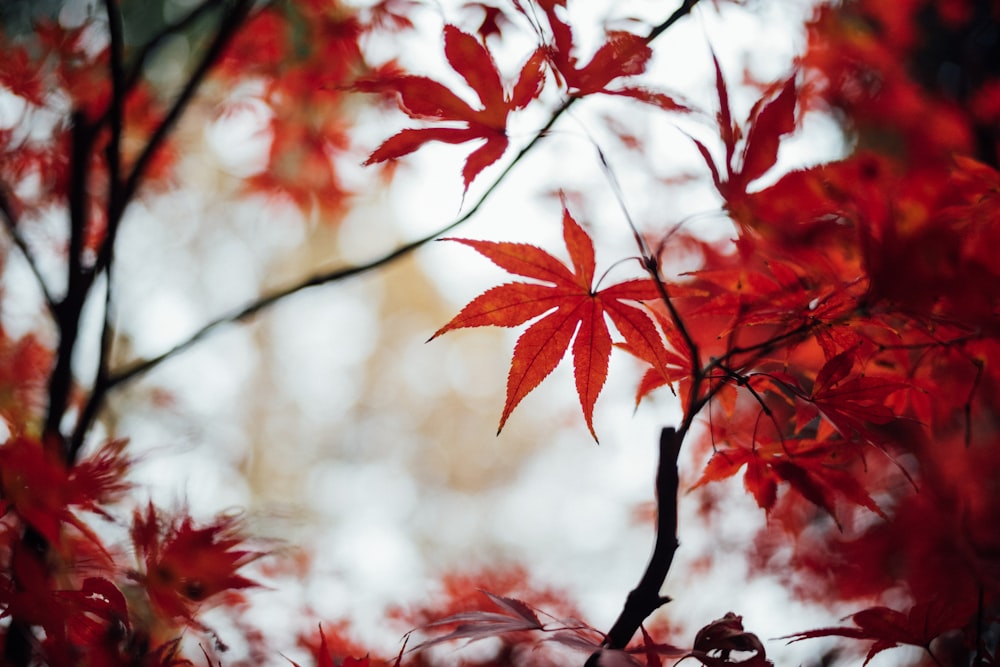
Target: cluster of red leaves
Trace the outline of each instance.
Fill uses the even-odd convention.
[[[359,41],[369,27],[362,24],[355,12],[339,3],[311,0],[267,6],[255,13],[241,29],[223,57],[216,73],[222,83],[228,85],[253,81],[262,89],[254,94],[269,110],[267,131],[271,140],[267,163],[261,170],[247,179],[245,184],[248,191],[287,199],[305,211],[314,211],[326,222],[339,221],[351,195],[339,177],[336,160],[351,147],[345,120],[347,87],[365,68]],[[222,110],[230,110],[247,101],[239,96],[222,104]]]
[[[69,189],[70,149],[72,122],[64,110],[68,105],[78,117],[77,123],[103,128],[94,136],[89,138],[93,163],[89,165],[92,191],[88,248],[97,248],[103,236],[102,206],[98,194],[106,190],[99,185],[107,180],[107,162],[105,156],[110,134],[106,120],[110,111],[111,93],[107,47],[96,50],[89,23],[70,30],[55,22],[38,24],[30,41],[0,34],[0,48],[14,56],[0,65],[0,87],[24,101],[19,127],[32,127],[32,132],[15,132],[13,128],[0,130],[0,179],[4,183],[3,194],[12,213],[17,215],[38,214],[45,208],[64,201]],[[121,166],[127,171],[133,165],[166,114],[166,108],[143,80],[137,80],[127,87],[122,104]],[[164,145],[153,155],[144,172],[146,187],[162,186],[169,181],[177,155],[171,145]],[[53,112],[62,119],[52,125],[45,117]]]
[[[971,154],[994,163],[1000,156],[1000,79],[996,41],[979,37],[990,33],[997,19],[997,8],[989,2],[912,0],[900,5],[888,5],[877,0],[857,0],[842,7],[822,6],[809,24],[809,45],[802,62],[804,67],[815,74],[813,87],[804,101],[810,105],[831,105],[844,111],[849,122],[861,135],[862,144],[893,154],[905,162],[915,163],[946,158],[950,153]]]
[[[725,76],[716,60],[717,126],[724,159],[705,143],[693,140],[736,227],[731,247],[689,241],[701,254],[701,267],[668,284],[635,280],[623,304],[618,285],[599,290],[592,286],[593,247],[566,211],[563,226],[575,272],[542,251],[520,244],[462,240],[503,268],[546,284],[511,283],[486,291],[437,333],[464,327],[529,325],[515,348],[501,426],[517,403],[553,369],[572,344],[574,374],[585,420],[593,433],[593,404],[606,376],[614,324],[625,348],[650,366],[637,391],[639,398],[668,383],[677,390],[690,418],[708,404],[708,436],[699,447],[709,459],[695,487],[742,473],[747,491],[775,522],[759,543],[759,563],[773,563],[782,545],[794,545],[792,561],[782,560],[782,574],[815,599],[871,599],[893,588],[912,596],[915,612],[890,612],[880,607],[854,616],[862,630],[803,633],[800,638],[833,634],[876,640],[874,653],[902,642],[926,647],[948,629],[964,630],[947,641],[971,654],[986,655],[976,630],[994,619],[1000,591],[991,523],[1000,507],[993,479],[1000,457],[996,449],[997,346],[1000,274],[991,254],[1000,233],[1000,179],[993,147],[974,144],[997,80],[985,77],[970,95],[977,103],[967,109],[911,76],[903,63],[925,44],[923,2],[900,7],[860,1],[844,12],[823,6],[810,26],[811,43],[799,74],[773,84],[740,124],[733,118]],[[754,183],[776,165],[781,138],[796,130],[796,108],[811,108],[820,98],[845,110],[859,131],[861,146],[842,160],[784,174],[772,185],[754,191]],[[594,91],[561,46],[570,39],[559,26],[558,3],[540,3],[557,38],[547,52],[557,76],[582,93]],[[930,607],[947,610],[947,620],[912,632],[892,614],[908,619]],[[885,124],[892,124],[895,149],[879,150],[867,141]],[[971,5],[950,18],[961,24],[975,14]],[[834,519],[819,531],[817,511]]]
[[[237,591],[256,584],[237,572],[261,553],[247,549],[238,522],[227,516],[200,527],[185,513],[166,518],[150,504],[144,513],[136,512],[130,536],[131,547],[141,561],[138,572],[125,567],[128,548],[103,536],[83,513],[106,520],[108,528],[118,523],[116,507],[132,487],[126,478],[131,464],[124,441],[111,441],[67,468],[57,442],[43,442],[20,435],[0,446],[0,507],[4,515],[0,530],[0,608],[4,615],[43,629],[45,638],[32,651],[46,664],[80,664],[108,667],[131,664],[164,665],[188,663],[179,657],[180,635],[188,628],[204,630],[196,618],[204,603],[233,605]],[[39,559],[38,544],[45,544],[47,559]]]
[[[458,664],[479,667],[512,667],[529,663],[540,666],[567,664],[566,649],[600,657],[598,664],[610,667],[664,667],[664,658],[677,662],[691,657],[706,667],[742,666],[747,667],[772,667],[760,638],[744,630],[741,617],[731,613],[706,625],[697,632],[692,648],[684,648],[656,641],[643,627],[640,640],[621,651],[605,649],[603,633],[574,617],[558,616],[517,599],[480,590],[486,600],[469,600],[472,606],[456,605],[459,610],[444,617],[438,610],[428,616],[435,619],[420,626],[417,631],[430,636],[412,648],[424,665],[428,649],[439,645],[463,640],[468,643],[489,639],[500,644],[489,658],[460,659]]]

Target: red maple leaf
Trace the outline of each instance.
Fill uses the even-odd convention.
[[[509,89],[504,84],[492,55],[478,39],[452,25],[446,25],[444,30],[446,58],[451,66],[477,95],[483,107],[475,108],[439,82],[424,76],[400,75],[358,81],[353,88],[366,92],[394,92],[401,110],[412,118],[464,124],[458,127],[406,128],[384,142],[364,162],[368,165],[398,158],[413,152],[429,141],[438,141],[455,144],[484,139],[485,143],[470,154],[463,169],[464,184],[466,189],[481,171],[498,160],[507,149],[509,142],[506,131],[508,117],[511,112],[524,108],[541,90],[544,80],[544,54],[540,49],[531,55],[522,68],[517,82]]]
[[[836,510],[839,499],[865,508],[885,518],[885,514],[858,480],[850,465],[861,459],[859,445],[838,440],[820,442],[807,438],[779,440],[760,438],[750,446],[737,445],[715,451],[694,488],[735,475],[745,464],[744,485],[760,507],[768,512],[775,506],[779,484],[786,483],[803,497],[824,510],[841,526]]]
[[[844,438],[851,439],[860,438],[864,441],[878,446],[884,442],[884,438],[873,426],[886,424],[897,418],[892,409],[886,405],[887,398],[893,393],[908,388],[908,384],[890,378],[858,376],[850,377],[855,361],[855,354],[852,349],[836,355],[827,361],[818,373],[810,396],[803,396],[804,403],[799,404],[798,423],[809,421],[819,411]]]
[[[605,315],[609,317],[625,340],[627,348],[645,358],[662,360],[664,368],[669,362],[661,335],[646,310],[626,302],[652,301],[661,298],[656,285],[651,279],[633,279],[598,290],[594,289],[595,255],[592,240],[565,208],[563,218],[564,239],[573,265],[572,269],[545,251],[529,244],[452,239],[470,246],[510,273],[537,280],[548,284],[513,282],[495,287],[478,296],[447,324],[436,332],[432,338],[454,329],[484,326],[514,327],[538,318],[517,340],[508,379],[506,401],[498,431],[521,400],[555,369],[572,342],[576,386],[586,423],[596,441],[592,420],[594,405],[607,377],[608,363],[613,345]]]
[[[111,441],[72,468],[68,468],[57,450],[48,444],[24,436],[11,439],[0,448],[0,506],[3,510],[12,509],[51,544],[63,549],[72,544],[62,532],[66,525],[72,526],[101,550],[107,556],[100,539],[77,514],[80,509],[108,516],[103,506],[116,502],[131,486],[124,478],[132,461],[124,453],[125,441]]]
[[[537,4],[544,12],[552,34],[552,42],[545,47],[545,53],[557,79],[564,83],[570,95],[578,97],[598,93],[629,97],[671,111],[690,111],[689,107],[668,94],[634,85],[629,85],[613,88],[607,87],[615,80],[643,74],[652,56],[652,50],[646,37],[619,30],[606,32],[605,40],[585,65],[580,65],[576,54],[577,50],[571,25],[561,19],[556,10],[557,6],[565,7],[566,0],[541,0]],[[518,3],[516,7],[532,21],[534,13]]]
[[[717,123],[725,149],[725,159],[720,170],[707,147],[701,141],[693,140],[711,172],[714,184],[731,209],[738,213],[745,199],[747,186],[768,171],[776,162],[780,137],[793,131],[795,127],[796,88],[794,75],[774,87],[779,92],[770,100],[773,90],[763,96],[753,107],[745,123],[746,131],[737,124],[732,115],[727,86],[718,61],[713,52],[717,91],[720,107],[717,117]],[[742,153],[737,157],[738,141],[745,136]]]
[[[790,643],[816,637],[837,636],[874,641],[866,657],[865,666],[879,653],[902,644],[920,647],[930,652],[930,644],[937,637],[947,631],[961,627],[968,619],[935,600],[916,604],[906,613],[883,607],[872,607],[848,616],[857,627],[842,627],[824,628],[787,635],[783,639],[790,639]]]
[[[181,618],[192,622],[198,605],[206,599],[219,593],[256,586],[255,582],[236,572],[264,554],[246,548],[237,518],[223,515],[206,526],[198,527],[190,516],[163,518],[150,502],[144,513],[137,510],[134,514],[131,536],[137,555],[142,561],[144,572],[133,575],[145,588],[153,605],[168,618]]]

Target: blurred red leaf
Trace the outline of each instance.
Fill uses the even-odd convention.
[[[418,651],[440,643],[460,639],[468,639],[473,641],[514,632],[540,630],[544,627],[531,607],[521,601],[492,594],[486,591],[480,591],[501,610],[500,612],[482,611],[473,611],[461,612],[432,622],[424,626],[424,631],[452,625],[457,626],[446,634],[426,640],[416,646],[411,650]]]
[[[609,83],[618,78],[631,76],[642,73],[653,54],[645,38],[625,31],[612,31],[607,33],[606,40],[596,51],[587,64],[581,66],[575,52],[577,48],[574,39],[572,27],[560,18],[556,7],[565,6],[565,0],[544,0],[538,4],[544,12],[552,33],[553,41],[546,49],[548,58],[557,74],[565,83],[571,94],[580,96],[594,93],[607,92],[606,88]]]
[[[792,634],[781,638],[789,639],[790,643],[816,637],[839,636],[863,640],[874,640],[865,660],[865,666],[879,653],[902,644],[916,646],[928,650],[932,641],[945,632],[963,626],[968,618],[964,615],[952,616],[948,608],[935,601],[917,603],[905,613],[884,607],[872,607],[848,616],[854,623],[856,627],[842,627],[824,628]]]
[[[762,509],[769,512],[775,505],[779,483],[785,482],[806,499],[823,509],[840,525],[836,509],[838,500],[845,500],[887,518],[856,477],[851,464],[860,459],[858,445],[838,440],[819,442],[806,438],[789,439],[783,440],[759,439],[750,446],[733,446],[716,450],[693,489],[734,475],[745,466],[744,485]]]
[[[16,437],[0,447],[0,488],[3,504],[14,509],[20,517],[56,548],[64,548],[62,530],[64,523],[73,526],[107,556],[102,541],[76,514],[76,510],[84,510],[106,515],[102,507],[117,500],[131,485],[123,479],[131,463],[124,453],[125,441],[112,441],[68,470],[60,452],[34,439],[23,437]]]
[[[257,586],[255,582],[237,573],[240,569],[264,554],[246,548],[239,521],[234,517],[222,516],[205,526],[197,527],[190,516],[184,515],[164,518],[150,502],[144,512],[134,511],[131,538],[144,570],[133,575],[145,588],[153,605],[168,618],[179,618],[193,622],[199,604],[217,594]]]

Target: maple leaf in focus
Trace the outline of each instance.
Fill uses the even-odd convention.
[[[131,531],[131,538],[137,555],[143,566],[143,572],[132,574],[145,588],[153,605],[169,618],[181,618],[191,622],[199,604],[208,598],[225,591],[238,590],[256,586],[256,582],[236,573],[244,566],[262,556],[262,553],[246,549],[238,520],[230,516],[222,516],[205,526],[197,527],[190,516],[163,518],[150,502],[145,512],[135,511]]]
[[[429,141],[457,144],[478,140],[486,141],[468,156],[462,173],[466,191],[478,173],[501,158],[509,144],[506,129],[509,113],[525,107],[540,91],[544,82],[544,53],[539,49],[532,54],[522,68],[517,82],[509,90],[504,84],[492,55],[478,39],[452,25],[446,25],[444,31],[446,57],[450,65],[477,95],[482,107],[474,108],[443,84],[425,76],[401,75],[359,80],[353,88],[363,92],[396,93],[399,108],[411,118],[461,124],[465,127],[437,127],[404,129],[381,144],[363,164],[368,165],[395,159],[413,152]]]
[[[782,637],[792,643],[810,638],[835,636],[874,641],[866,657],[865,666],[877,654],[902,644],[920,647],[929,652],[931,642],[944,632],[962,627],[967,619],[935,601],[917,603],[906,613],[883,607],[872,607],[848,616],[857,627],[841,627],[825,628],[797,633]]]
[[[598,290],[594,289],[595,255],[592,240],[564,207],[563,218],[563,236],[573,264],[572,269],[545,251],[529,244],[450,239],[470,246],[508,272],[549,284],[511,282],[488,290],[466,305],[458,315],[433,335],[431,339],[454,329],[487,326],[514,327],[538,318],[517,340],[508,377],[506,401],[497,433],[519,402],[555,369],[572,342],[575,382],[587,426],[596,440],[592,419],[594,405],[606,379],[609,359],[613,345],[605,315],[609,317],[625,340],[627,348],[643,358],[660,359],[666,367],[668,356],[653,320],[642,308],[626,303],[658,300],[661,294],[651,279],[634,279]]]

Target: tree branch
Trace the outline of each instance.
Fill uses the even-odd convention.
[[[371,261],[322,273],[254,301],[241,308],[222,315],[208,323],[187,339],[161,354],[109,375],[105,389],[110,390],[151,370],[163,362],[188,349],[224,325],[243,322],[287,297],[306,289],[339,281],[379,268],[409,254],[435,239],[459,226],[473,217],[505,180],[514,167],[547,135],[558,120],[582,98],[569,96],[551,115],[547,122],[515,156],[482,194],[473,206],[460,216],[430,234],[400,246]],[[664,21],[653,28],[644,40],[648,43],[652,42],[681,18],[689,13],[700,0],[685,0],[681,6]]]
[[[122,204],[128,202],[135,193],[149,164],[184,111],[208,73],[221,55],[250,11],[254,0],[236,0],[235,5],[221,20],[219,28],[206,51],[167,113],[153,132],[143,150],[136,160],[124,184],[122,195]],[[98,267],[104,267],[99,260]],[[109,219],[109,226],[113,223]]]
[[[205,0],[178,20],[163,27],[161,31],[148,40],[136,54],[125,79],[125,89],[130,90],[135,86],[142,74],[146,61],[163,43],[170,36],[181,32],[194,24],[210,11],[224,4],[226,0]]]
[[[55,318],[58,331],[58,341],[55,364],[49,379],[49,401],[45,422],[45,435],[61,438],[60,426],[67,406],[72,380],[72,358],[78,336],[81,315],[92,281],[83,267],[83,249],[87,226],[87,213],[89,206],[88,173],[95,133],[95,129],[87,121],[83,113],[78,111],[73,113],[71,135],[70,175],[68,197],[69,219],[69,242],[67,264],[66,289],[64,296],[55,306]]]
[[[54,320],[56,316],[56,301],[43,277],[35,259],[26,241],[18,229],[18,218],[13,205],[9,198],[7,189],[4,184],[0,184],[0,213],[3,219],[3,224],[12,241],[25,259],[41,291],[48,310]]]
[[[110,310],[112,294],[112,277],[114,250],[118,230],[127,205],[135,195],[149,164],[188,105],[201,84],[221,55],[250,11],[253,0],[237,0],[231,10],[221,18],[219,28],[201,59],[167,113],[156,127],[124,180],[120,172],[120,156],[119,145],[123,120],[123,107],[128,85],[124,72],[120,13],[115,0],[106,0],[111,40],[111,73],[113,88],[113,98],[110,112],[111,140],[108,150],[110,181],[107,208],[107,231],[94,266],[89,268],[76,282],[86,296],[100,272],[106,274],[105,322],[102,330],[99,366],[93,387],[74,428],[67,446],[67,460],[72,461],[81,449],[85,436],[102,405],[107,391],[113,384],[110,380],[107,366],[111,336]],[[203,11],[201,6],[192,13]]]
[[[656,479],[657,517],[656,539],[649,563],[637,586],[628,594],[624,607],[603,642],[605,648],[613,650],[623,650],[646,618],[671,598],[660,595],[660,590],[668,573],[678,545],[677,534],[677,496],[679,485],[677,462],[684,435],[672,427],[662,428],[659,444],[659,461]],[[587,667],[596,667],[599,663],[600,650],[591,656],[586,663]]]
[[[90,395],[74,427],[66,446],[66,460],[71,466],[75,461],[83,444],[84,437],[95,416],[103,396],[108,369],[112,338],[112,293],[114,240],[126,202],[123,187],[121,172],[121,142],[124,131],[124,105],[127,94],[124,67],[124,48],[123,19],[117,0],[104,0],[109,25],[109,70],[112,86],[112,94],[109,109],[109,137],[106,149],[106,159],[108,167],[108,192],[105,206],[108,229],[104,244],[108,249],[105,273],[104,315],[99,346],[99,356],[96,374]]]
[[[218,317],[205,325],[186,340],[157,356],[135,364],[109,376],[105,389],[109,390],[150,370],[194,345],[222,326],[245,321],[290,296],[306,289],[341,281],[377,269],[409,254],[472,218],[506,179],[515,166],[545,137],[556,122],[579,98],[570,98],[552,114],[549,120],[517,154],[470,208],[462,215],[440,228],[422,237],[400,246],[371,261],[318,274],[303,281],[264,296],[238,309]]]

